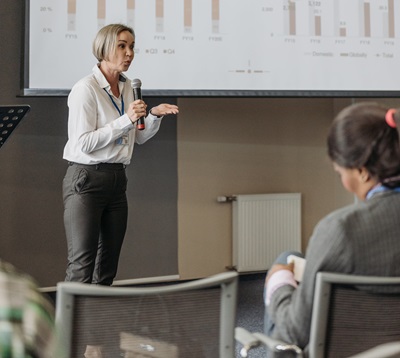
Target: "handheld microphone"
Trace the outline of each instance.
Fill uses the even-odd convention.
[[[140,80],[138,79],[133,79],[131,83],[131,85],[133,92],[134,100],[142,99],[141,90],[141,86],[142,84]],[[138,119],[137,124],[137,129],[141,130],[145,129],[145,119],[146,118],[142,117]]]

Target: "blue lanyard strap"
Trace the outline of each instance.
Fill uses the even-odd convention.
[[[117,110],[120,116],[122,116],[124,113],[124,100],[122,94],[121,95],[121,111],[115,102],[112,96],[108,93],[106,89],[104,87],[104,90],[107,94],[111,100],[114,106]]]
[[[381,192],[390,191],[400,192],[400,187],[390,188],[386,186],[379,184],[378,185],[374,187],[367,193],[366,198],[367,200],[371,198],[374,194]]]

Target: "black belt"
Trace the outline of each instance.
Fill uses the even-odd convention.
[[[83,164],[72,162],[68,162],[68,163],[70,166],[75,165],[85,168],[97,170],[122,170],[126,168],[126,165],[121,163],[101,163],[89,165],[90,164]]]

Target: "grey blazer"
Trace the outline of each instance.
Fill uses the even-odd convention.
[[[297,289],[288,285],[278,288],[271,297],[271,302],[268,308],[269,317],[275,322],[273,336],[304,348],[308,346],[316,272],[323,271],[365,275],[388,276],[400,276],[400,193],[391,191],[376,194],[367,201],[348,206],[333,212],[320,221],[315,228],[306,252],[306,265],[303,280],[299,285]]]

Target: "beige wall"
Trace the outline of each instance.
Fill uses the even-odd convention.
[[[300,192],[302,196],[302,241],[304,250],[315,225],[324,215],[337,208],[353,202],[353,196],[342,189],[338,176],[333,172],[331,164],[326,154],[325,140],[329,124],[338,110],[351,103],[351,99],[307,99],[209,98],[201,99],[181,98],[178,103],[180,108],[178,123],[178,256],[179,274],[182,279],[205,276],[224,271],[226,267],[231,265],[231,205],[218,203],[215,198],[222,195],[291,192]]]

